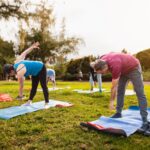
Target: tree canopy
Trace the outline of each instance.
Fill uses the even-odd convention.
[[[17,33],[18,39],[18,48],[15,52],[20,53],[26,49],[32,43],[36,41],[40,41],[40,49],[39,51],[35,51],[28,56],[31,59],[39,59],[45,62],[48,57],[53,57],[54,59],[58,58],[62,60],[70,53],[75,52],[77,52],[77,46],[83,42],[80,38],[72,37],[67,37],[65,34],[65,18],[62,18],[62,28],[59,33],[60,34],[56,34],[55,29],[56,18],[55,17],[53,13],[53,6],[47,3],[47,1],[39,1],[39,3],[34,3],[33,1],[29,0],[11,0],[13,1],[2,0],[0,3],[0,19],[3,18],[9,20],[10,17],[17,19],[18,21],[19,32]]]
[[[13,43],[11,42],[4,41],[4,40],[0,38],[0,61],[1,65],[5,64],[6,63],[10,63],[14,60],[14,56],[15,54],[13,50]]]
[[[145,70],[150,70],[150,49],[145,49],[147,50],[144,50],[136,54],[136,56],[139,60],[144,71]]]

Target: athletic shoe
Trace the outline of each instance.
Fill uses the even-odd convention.
[[[144,135],[149,136],[150,136],[150,128],[144,132]]]
[[[17,96],[16,99],[17,100],[21,100],[25,99],[25,95],[21,96]]]
[[[46,104],[45,102],[44,109],[46,109],[50,108],[50,107],[47,102]]]
[[[27,103],[26,103],[21,106],[31,106],[32,102],[31,100],[28,100]]]
[[[150,136],[150,122],[148,122],[149,127],[148,128],[144,133],[145,134],[143,135]]]
[[[100,89],[99,92],[102,93],[102,89]]]
[[[138,129],[137,132],[142,133],[143,133],[145,134],[146,130],[148,135],[148,132],[150,132],[150,126],[148,122],[144,122],[141,127],[141,128]],[[149,128],[149,131],[148,130]]]
[[[122,117],[121,113],[117,113],[119,112],[115,113],[112,117],[111,115],[111,118],[121,118]]]

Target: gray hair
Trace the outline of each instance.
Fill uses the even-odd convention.
[[[106,67],[107,64],[106,61],[99,59],[100,60],[96,60],[94,65],[93,66],[93,67],[95,71],[102,70]]]

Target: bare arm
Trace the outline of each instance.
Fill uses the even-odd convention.
[[[20,64],[17,69],[16,72],[17,70],[17,76],[19,83],[19,96],[22,97],[23,96],[23,92],[24,80],[24,75],[26,72],[26,66],[25,68],[24,64]]]
[[[33,49],[38,48],[39,50],[39,42],[37,42],[33,44],[21,54],[21,55],[25,56],[30,53]]]
[[[114,103],[116,96],[118,84],[119,78],[117,79],[113,79],[112,82],[111,92],[110,103],[109,107],[111,110],[114,109]]]
[[[27,54],[29,54],[33,49],[38,48],[39,50],[39,42],[37,42],[33,44],[27,49],[23,52],[22,52],[20,56],[18,56],[15,62],[16,63],[20,61],[20,60],[24,60]]]

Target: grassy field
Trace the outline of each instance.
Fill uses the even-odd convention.
[[[89,89],[89,82],[57,82],[57,87],[65,87],[69,86],[72,88],[68,89],[50,92],[50,99],[62,100],[70,102],[74,104],[74,106],[69,108],[51,108],[47,110],[42,110],[35,112],[16,117],[9,120],[0,120],[0,150],[34,150],[36,149],[41,150],[46,150],[50,149],[55,150],[95,150],[145,150],[149,149],[150,145],[149,141],[150,137],[146,137],[137,133],[127,138],[122,136],[117,136],[104,133],[99,133],[95,131],[89,130],[83,130],[80,126],[80,122],[92,121],[98,119],[101,115],[110,116],[115,112],[108,109],[109,93],[105,93],[85,94],[79,94],[72,91],[74,89]],[[0,93],[8,93],[14,98],[18,95],[18,82],[0,82]],[[124,108],[126,109],[131,105],[137,105],[137,101],[136,96],[126,96]],[[19,105],[26,102],[14,100],[11,102],[0,102],[0,108],[4,108]],[[26,80],[24,93],[28,98],[30,89],[30,82]],[[34,102],[43,100],[43,93],[38,91],[35,97]],[[145,85],[145,89],[146,95],[148,100],[150,100],[150,85]],[[103,83],[103,88],[110,89],[111,83]],[[130,84],[128,88],[133,88]],[[51,86],[49,83],[49,87]]]

